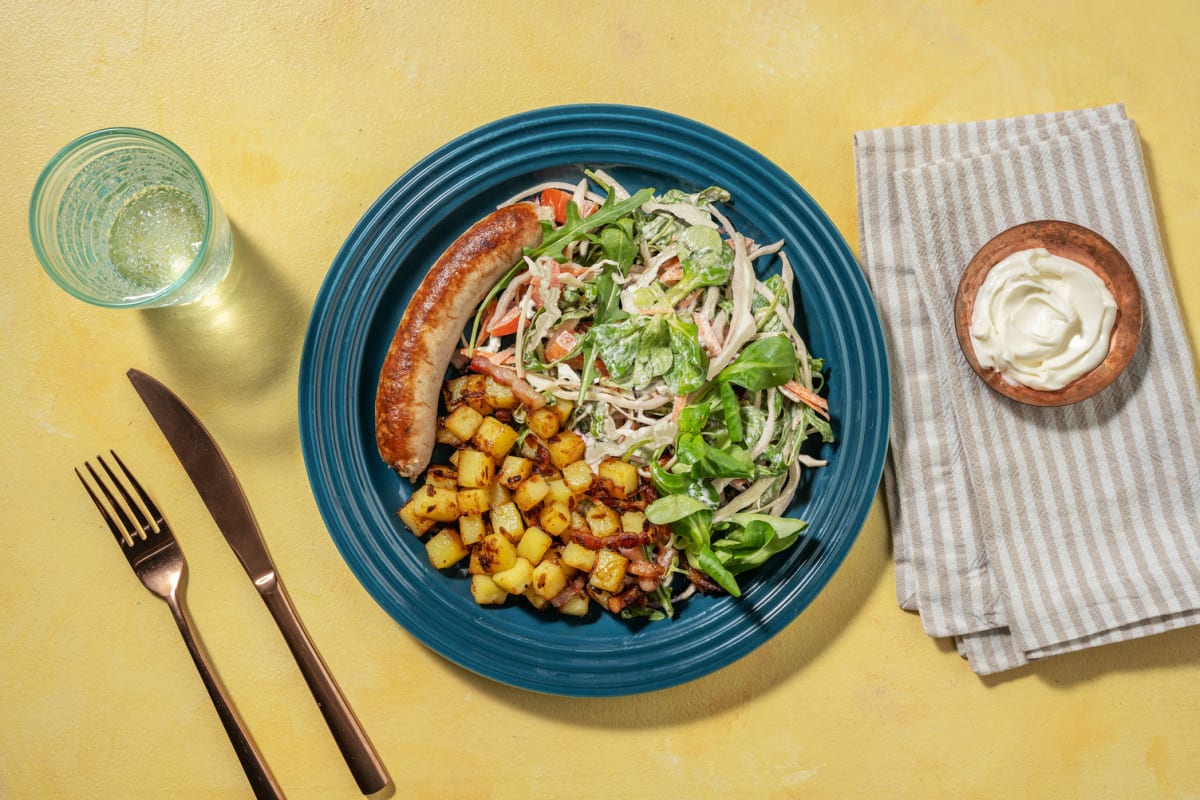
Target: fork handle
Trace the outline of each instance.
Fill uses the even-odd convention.
[[[253,790],[255,797],[261,800],[284,800],[285,796],[235,708],[225,688],[219,680],[199,642],[194,626],[181,599],[176,594],[166,598],[188,649]]]
[[[389,774],[302,623],[281,581],[276,574],[274,581],[259,583],[260,594],[279,627],[360,790],[366,795],[374,794],[387,786],[391,780]]]

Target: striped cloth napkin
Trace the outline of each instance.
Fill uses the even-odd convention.
[[[902,608],[918,612],[929,636],[952,637],[975,673],[992,674],[1047,656],[1200,623],[1200,403],[1192,358],[1160,241],[1137,131],[1120,105],[1092,109],[968,123],[859,131],[854,138],[862,264],[876,297],[893,363],[893,427],[884,481],[894,545],[898,599]],[[1113,384],[1089,400],[1059,408],[1031,408],[1003,398],[977,378],[959,349],[953,327],[953,300],[961,274],[975,252],[993,236],[1016,224],[1039,219],[1063,219],[1098,231],[1124,254],[1137,277],[1145,311],[1142,337],[1132,363]]]

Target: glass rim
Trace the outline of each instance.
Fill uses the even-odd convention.
[[[206,179],[194,160],[179,146],[162,135],[146,129],[127,126],[110,126],[82,134],[60,148],[41,171],[34,185],[29,206],[28,221],[30,237],[35,253],[45,272],[56,284],[75,298],[96,306],[112,308],[137,308],[156,304],[182,287],[197,271],[207,255],[213,235],[215,201]],[[160,145],[182,161],[185,167],[197,178],[204,201],[204,228],[200,247],[188,267],[171,283],[157,292],[132,302],[112,302],[81,293],[61,276],[43,247],[37,223],[39,207],[48,181],[63,161],[83,148],[95,142],[115,137],[127,137]]]

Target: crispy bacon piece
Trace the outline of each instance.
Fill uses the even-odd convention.
[[[726,593],[724,589],[705,574],[699,570],[689,565],[687,570],[688,578],[696,587],[701,593],[711,595],[718,595]]]
[[[510,387],[520,403],[530,410],[536,410],[546,405],[546,399],[511,368],[497,363],[491,359],[480,354],[476,354],[472,359],[470,365],[470,370],[488,375],[498,382]]]
[[[570,531],[571,540],[590,550],[610,549],[615,550],[651,544],[654,542],[654,532],[649,530],[638,533],[622,532],[608,536],[598,537],[588,531],[580,529],[575,529]]]

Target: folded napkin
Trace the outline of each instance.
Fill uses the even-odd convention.
[[[918,611],[928,635],[955,638],[959,651],[979,675],[1006,670],[1039,658],[1200,622],[1200,399],[1189,348],[1161,244],[1136,128],[1118,104],[1094,109],[967,123],[860,131],[854,140],[859,206],[861,261],[878,303],[893,366],[893,427],[884,482],[893,537],[898,599],[904,609]],[[1034,408],[1005,399],[978,379],[962,354],[953,328],[953,303],[959,278],[972,256],[993,236],[1014,225],[1037,219],[1064,219],[1097,231],[1123,252],[1139,283],[1145,322],[1134,360],[1113,384],[1089,400],[1059,408]]]

